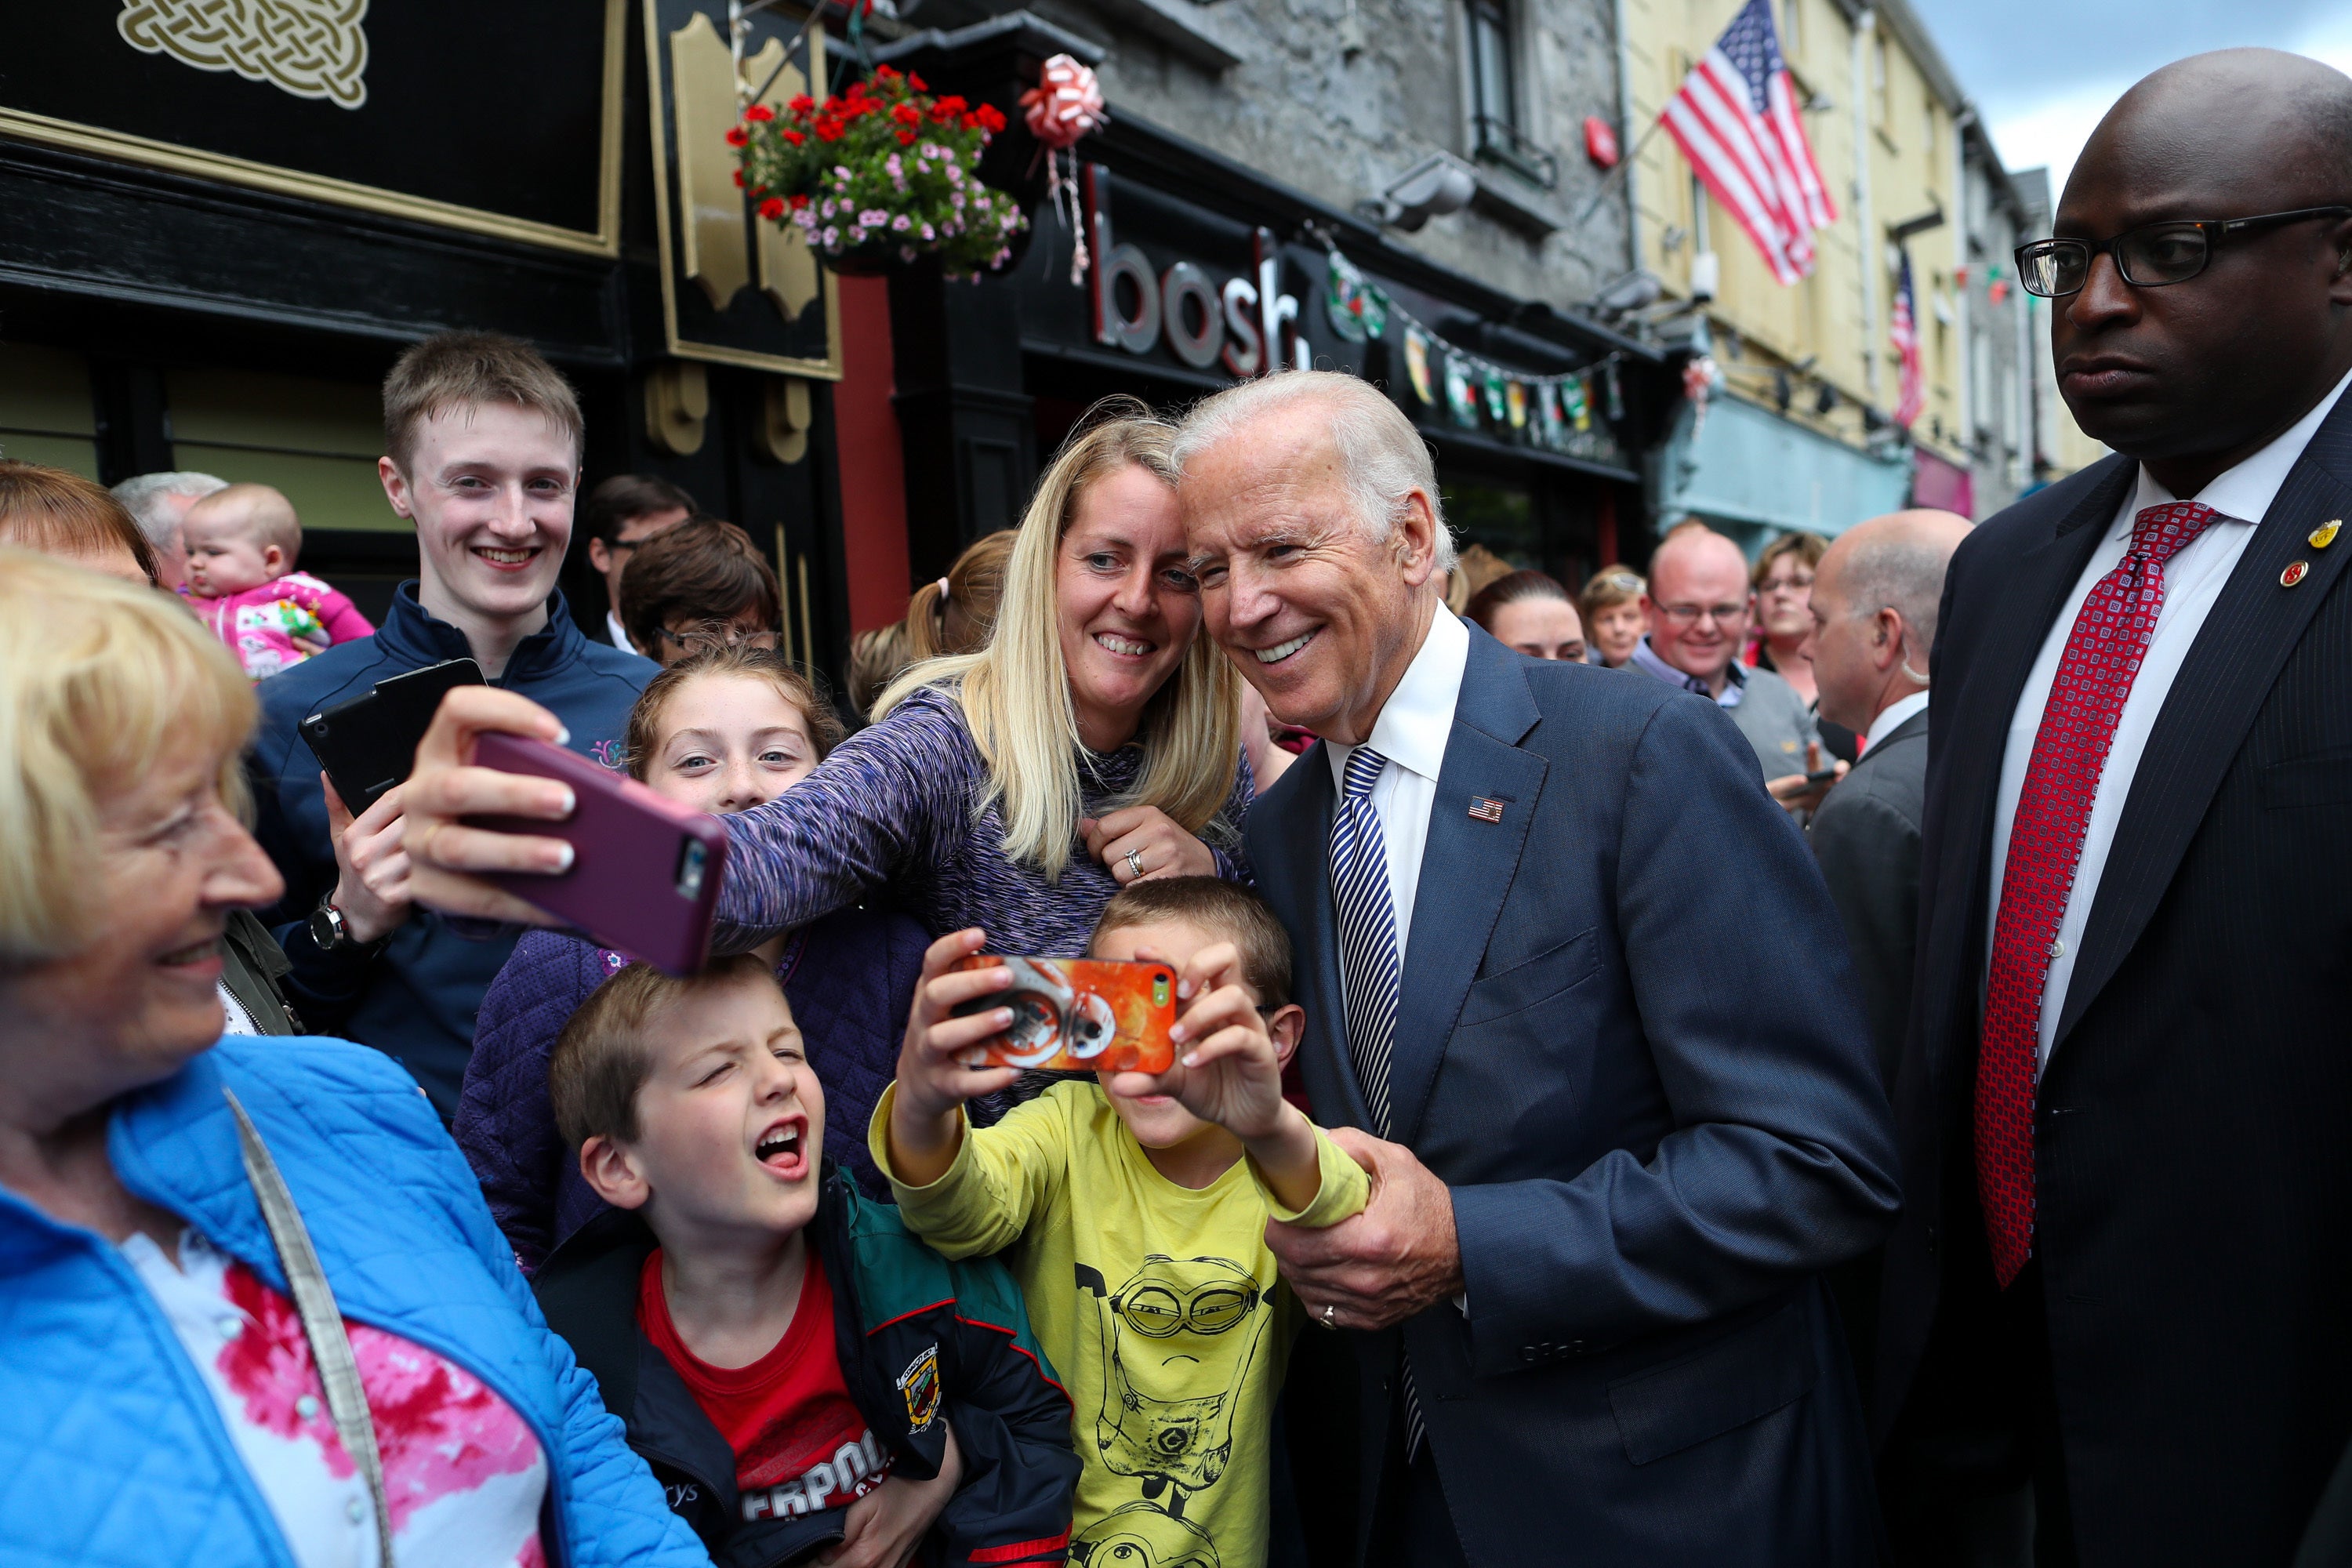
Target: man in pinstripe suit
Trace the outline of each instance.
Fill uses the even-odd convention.
[[[1764,791],[1751,749],[1711,700],[1592,667],[1528,660],[1444,611],[1436,585],[1449,551],[1427,447],[1384,395],[1349,376],[1295,371],[1245,384],[1203,403],[1179,437],[1180,491],[1211,631],[1278,715],[1322,739],[1252,810],[1248,835],[1260,886],[1290,930],[1309,1032],[1298,1057],[1317,1114],[1374,1173],[1366,1213],[1318,1237],[1274,1225],[1268,1238],[1310,1315],[1355,1342],[1360,1411],[1359,1559],[1424,1568],[1569,1562],[1598,1568],[1874,1563],[1876,1537],[1861,1412],[1821,1274],[1884,1235],[1896,1205],[1888,1115],[1833,910],[1797,828]],[[1294,1399],[1294,1425],[1323,1414]]]
[[[1886,1256],[1876,1402],[1896,1561],[2165,1565],[2284,1563],[2352,1426],[2352,1055],[2344,1035],[2352,1003],[2352,590],[2344,586],[2352,495],[2352,79],[2298,56],[2237,49],[2176,63],[2133,88],[2101,123],[2069,180],[2050,240],[2020,249],[2021,280],[2049,301],[2059,386],[2080,425],[2119,454],[2006,510],[1961,542],[1949,569],[1933,664],[1917,984],[1895,1090],[1907,1208]]]

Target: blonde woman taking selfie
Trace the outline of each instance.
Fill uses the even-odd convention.
[[[769,804],[728,818],[734,842],[719,905],[719,946],[731,951],[871,898],[908,913],[935,936],[979,926],[996,952],[1081,955],[1100,909],[1123,885],[1147,876],[1245,876],[1239,837],[1254,788],[1241,749],[1239,676],[1200,630],[1201,608],[1173,493],[1170,426],[1125,399],[1120,405],[1073,435],[1041,480],[1013,545],[994,636],[982,651],[918,664],[882,692],[876,724],[850,738],[803,782]],[[451,766],[482,728],[552,735],[553,719],[502,692],[461,693],[420,751],[416,789],[434,810],[412,837],[428,885],[454,910],[543,922],[528,906],[496,889],[442,869],[486,846],[517,869],[557,868],[561,841],[493,835],[451,823],[494,795],[521,815],[544,816],[548,784]]]

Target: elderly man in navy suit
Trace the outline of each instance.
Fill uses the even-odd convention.
[[[1299,1057],[1316,1110],[1375,1177],[1368,1210],[1325,1233],[1271,1226],[1268,1238],[1316,1322],[1350,1332],[1360,1352],[1362,1556],[1369,1563],[1833,1565],[1874,1563],[1876,1530],[1864,1424],[1822,1271],[1877,1244],[1898,1210],[1892,1132],[1836,916],[1798,830],[1761,788],[1751,750],[1712,702],[1589,666],[1528,661],[1444,611],[1438,583],[1452,552],[1427,447],[1394,405],[1357,379],[1300,371],[1243,384],[1200,405],[1179,439],[1181,500],[1212,632],[1278,716],[1323,739],[1252,811],[1247,838],[1261,886],[1289,927],[1310,1033]]]

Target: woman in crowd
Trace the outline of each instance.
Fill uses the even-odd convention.
[[[228,912],[276,899],[281,879],[245,827],[241,752],[256,720],[253,691],[230,654],[171,598],[37,554],[0,549],[0,1251],[8,1282],[0,1356],[0,1534],[13,1561],[177,1563],[704,1563],[707,1556],[605,1412],[595,1384],[541,1324],[468,1175],[414,1080],[381,1053],[340,1040],[222,1038],[219,941]]]
[[[1520,653],[1538,658],[1582,662],[1586,654],[1586,640],[1576,605],[1563,585],[1545,573],[1522,569],[1493,581],[1473,597],[1466,607],[1465,617]]]
[[[1756,600],[1757,637],[1748,653],[1747,663],[1779,673],[1810,707],[1817,703],[1818,694],[1811,657],[1804,647],[1813,632],[1809,598],[1817,565],[1827,549],[1827,541],[1805,531],[1782,533],[1763,549],[1750,571]]]
[[[1647,629],[1641,601],[1647,589],[1643,578],[1631,568],[1619,563],[1601,568],[1586,584],[1579,602],[1580,618],[1588,640],[1587,660],[1613,668],[1624,667]]]
[[[157,569],[154,548],[120,501],[104,488],[68,471],[12,459],[0,459],[0,544],[12,544],[68,560],[121,581],[153,585]]]
[[[909,666],[936,658],[976,652],[986,645],[993,632],[1016,531],[1005,528],[988,534],[966,547],[943,576],[914,592],[903,620],[860,634],[852,642],[848,700],[861,721],[871,710],[875,699]]]
[[[728,819],[734,840],[719,908],[719,949],[739,949],[879,894],[935,935],[978,926],[1000,953],[1081,955],[1098,913],[1119,887],[1144,876],[1247,875],[1239,836],[1254,789],[1239,740],[1239,675],[1200,630],[1202,612],[1174,496],[1171,426],[1126,399],[1119,407],[1073,435],[1038,485],[1013,550],[997,632],[985,650],[913,668],[881,696],[878,720],[776,801]],[[549,818],[566,809],[560,785],[457,765],[482,728],[551,736],[552,716],[504,692],[481,688],[453,694],[421,748],[410,791],[410,843],[422,896],[457,912],[547,924],[525,900],[465,874],[477,866],[558,870],[570,852],[562,840],[462,826],[456,816],[492,813]]]
[[[781,586],[773,569],[745,531],[731,522],[701,516],[676,525],[641,544],[623,572],[617,613],[625,631],[637,648],[667,668],[711,647],[732,644],[773,648],[782,615]]]
[[[453,1131],[519,1260],[529,1270],[602,1207],[558,1135],[548,1088],[549,1055],[567,1018],[627,958],[571,935],[535,931],[524,936],[485,994]],[[842,723],[804,677],[772,651],[720,647],[674,665],[650,681],[629,717],[627,772],[669,799],[723,816],[761,805],[807,776],[842,740]],[[890,1080],[928,936],[905,916],[846,908],[761,943],[811,1042],[811,1062],[840,1125],[861,1127]],[[860,1137],[835,1142],[833,1152],[877,1196],[888,1194]]]

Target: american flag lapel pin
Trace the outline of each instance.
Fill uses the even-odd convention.
[[[1489,797],[1472,797],[1468,808],[1468,816],[1473,819],[1490,824],[1498,824],[1501,820],[1505,803],[1499,799]]]

